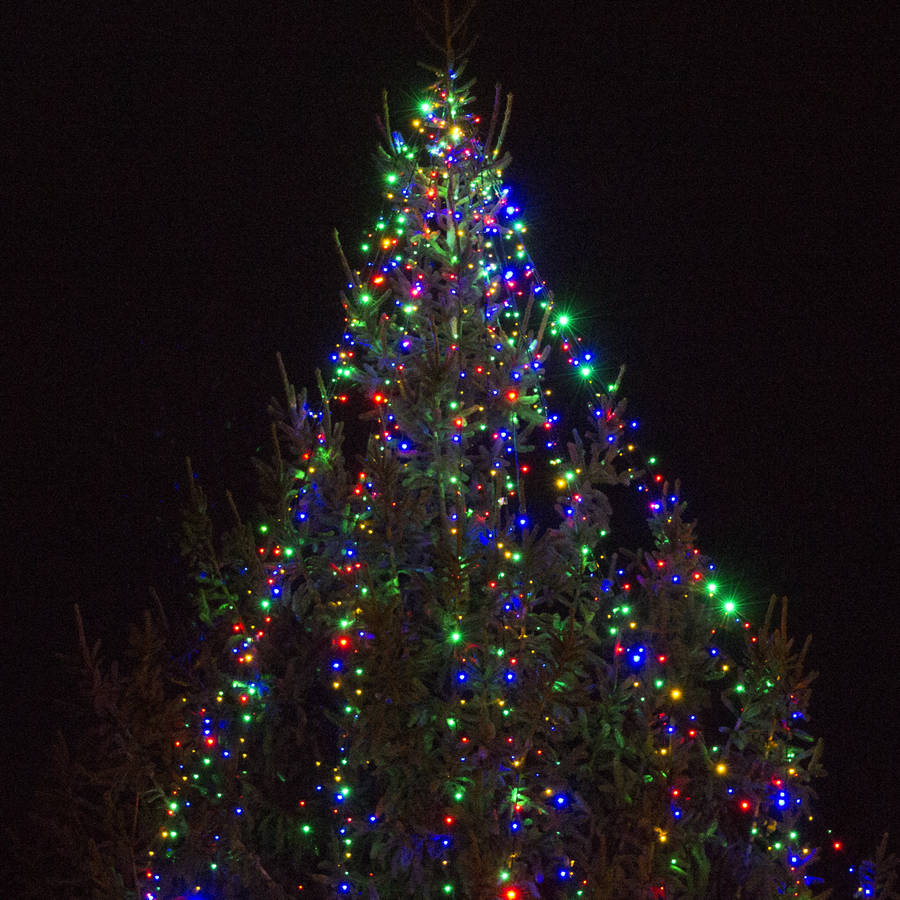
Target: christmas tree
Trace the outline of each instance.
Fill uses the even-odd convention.
[[[523,214],[505,181],[503,145],[510,108],[499,96],[484,121],[450,50],[406,135],[393,129],[386,103],[381,164],[387,206],[362,244],[359,268],[344,259],[346,328],[315,402],[295,389],[283,369],[284,401],[273,405],[272,459],[259,465],[265,515],[251,527],[234,510],[234,526],[218,539],[193,473],[183,548],[197,571],[197,627],[174,660],[149,620],[133,636],[136,678],[101,672],[96,650],[81,643],[95,703],[91,763],[79,763],[79,791],[95,793],[90,811],[73,798],[60,832],[71,836],[69,895],[157,898],[361,897],[556,898],[815,896],[806,870],[814,855],[804,831],[819,749],[803,729],[812,678],[787,631],[785,605],[773,603],[757,627],[745,620],[699,549],[679,491],[637,448],[616,373],[596,358],[538,272],[526,246]],[[618,510],[636,502],[649,525],[643,549],[621,550],[634,536]],[[564,411],[584,419],[583,432],[566,430]],[[90,853],[79,839],[89,829]]]

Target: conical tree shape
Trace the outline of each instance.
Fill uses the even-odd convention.
[[[602,384],[596,362],[554,304],[523,243],[524,223],[502,180],[504,119],[498,106],[484,131],[455,72],[440,72],[407,139],[389,130],[382,157],[388,207],[364,245],[368,262],[358,271],[346,265],[346,329],[319,412],[288,384],[272,464],[261,468],[269,517],[255,532],[238,522],[221,549],[211,540],[201,493],[195,492],[187,542],[200,570],[201,625],[194,653],[186,657],[180,738],[164,817],[139,888],[140,896],[288,897],[457,898],[810,897],[803,869],[810,855],[799,832],[817,759],[801,731],[810,683],[782,623],[754,631],[718,593],[677,494],[658,475],[643,476],[615,384]],[[648,551],[618,553],[609,496],[630,485],[648,514],[653,543]],[[345,460],[339,410],[360,407],[373,426],[359,467]],[[565,441],[552,403],[560,387],[589,408],[588,432]],[[544,372],[562,354],[554,393]]]

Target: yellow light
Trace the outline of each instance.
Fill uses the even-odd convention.
[[[682,697],[682,692],[679,688],[675,688],[671,691],[670,695],[673,700],[678,700]]]
[[[724,763],[719,763],[716,767],[715,771],[720,775],[724,775],[728,769]]]

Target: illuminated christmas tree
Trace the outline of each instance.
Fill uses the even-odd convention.
[[[381,157],[387,209],[364,240],[358,269],[346,261],[346,327],[316,404],[285,381],[285,404],[277,411],[272,462],[260,466],[267,517],[252,528],[239,522],[221,543],[214,540],[202,493],[194,486],[184,545],[198,569],[199,624],[187,652],[168,668],[146,669],[144,683],[109,688],[118,698],[127,693],[132,740],[112,808],[138,793],[129,841],[99,846],[96,867],[118,871],[101,890],[145,898],[355,897],[376,898],[727,898],[813,897],[805,869],[813,854],[803,836],[818,751],[803,730],[811,680],[774,604],[759,628],[745,620],[696,544],[678,489],[641,456],[619,390],[619,373],[591,354],[570,310],[560,308],[528,253],[523,213],[504,179],[508,101],[482,120],[451,54],[404,135],[392,129],[386,109]],[[649,523],[647,548],[626,553],[613,508],[638,503]],[[357,444],[360,428],[367,438],[359,466],[343,449],[346,429]],[[581,417],[583,434],[566,430],[563,413]],[[145,629],[141,659],[160,655]],[[129,830],[121,815],[108,825],[117,835]]]

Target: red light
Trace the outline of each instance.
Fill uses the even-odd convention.
[[[744,799],[740,801],[740,809],[745,812],[750,810],[751,804],[749,800]]]
[[[833,844],[833,849],[836,851],[840,851],[843,849],[843,845],[841,841],[834,841]]]
[[[444,820],[445,824],[451,827],[454,823],[454,818],[451,816],[446,816]]]
[[[506,398],[511,402],[517,401],[519,397],[518,391],[514,390],[509,390],[506,394]]]

